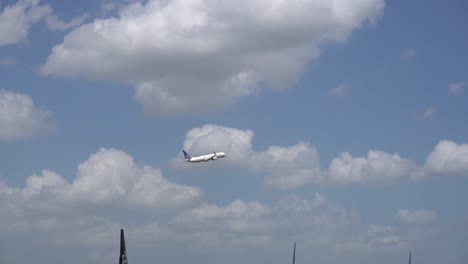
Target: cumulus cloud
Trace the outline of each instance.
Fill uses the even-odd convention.
[[[346,256],[347,248],[360,253],[379,252],[383,250],[400,250],[407,239],[397,227],[383,225],[364,225],[358,211],[336,205],[321,193],[315,193],[310,199],[294,195],[283,197],[270,202],[248,201],[239,198],[222,204],[205,201],[197,201],[201,192],[196,188],[173,183],[164,178],[159,170],[134,161],[132,157],[120,150],[102,148],[78,166],[76,177],[70,181],[50,170],[28,177],[24,187],[18,189],[0,181],[0,239],[5,253],[3,257],[14,263],[30,263],[41,253],[41,259],[51,263],[59,263],[64,259],[71,263],[96,263],[111,262],[117,254],[119,229],[124,227],[128,244],[132,246],[135,255],[143,259],[159,258],[182,262],[188,258],[194,263],[206,263],[208,259],[225,259],[227,264],[242,263],[246,261],[260,262],[264,260],[270,262],[284,255],[285,241],[297,241],[301,248],[310,248],[300,255],[305,259],[326,252],[325,256]],[[262,155],[281,156],[286,149],[292,155],[309,150],[310,146],[302,143],[290,148],[265,151]],[[259,252],[260,250],[268,254],[243,255],[238,252]],[[184,254],[175,254],[180,248],[184,248]],[[86,253],[70,258],[77,251]],[[160,210],[165,208],[178,210]],[[258,255],[267,255],[266,259]],[[113,213],[108,208],[115,208]],[[25,251],[31,254],[20,254]]]
[[[420,209],[415,211],[405,210],[407,209],[402,209],[397,211],[397,219],[401,222],[407,224],[425,224],[434,222],[437,218],[437,214],[433,211],[432,210]]]
[[[193,156],[208,154],[214,151],[223,151],[227,153],[227,157],[219,161],[207,163],[211,166],[221,166],[226,165],[242,167],[250,171],[264,173],[264,186],[270,189],[283,190],[290,190],[309,184],[333,185],[338,184],[388,184],[403,180],[418,179],[433,175],[457,175],[468,174],[468,145],[460,144],[450,141],[441,141],[427,157],[425,164],[420,165],[408,158],[402,157],[396,153],[389,153],[378,150],[369,150],[366,157],[355,157],[345,151],[331,161],[327,169],[321,168],[319,151],[308,143],[299,141],[298,143],[288,146],[272,146],[262,151],[253,150],[253,142],[254,132],[250,130],[244,130],[211,124],[200,127],[192,128],[187,133],[182,147]],[[206,168],[207,165],[185,163],[180,155],[176,158],[172,159],[171,163],[174,168]]]
[[[52,10],[48,4],[41,5],[39,0],[19,0],[16,4],[4,6],[0,14],[0,47],[5,45],[14,44],[26,39],[31,25],[37,23],[48,15],[52,13]]]
[[[41,175],[33,175],[27,178],[26,185],[24,189],[20,191],[24,199],[28,200],[37,197],[42,194],[46,196],[50,194],[58,194],[62,195],[65,194],[66,180],[62,177],[54,172],[49,170],[43,170]]]
[[[265,177],[265,185],[270,188],[284,190],[292,189],[303,186],[307,184],[313,184],[322,183],[324,180],[324,176],[321,171],[320,166],[320,158],[316,148],[307,143],[303,142],[298,143],[289,147],[271,146],[266,151],[257,152],[251,156],[248,164],[249,168],[255,171],[267,172],[269,176]]]
[[[368,153],[367,157],[352,157],[348,152],[341,153],[339,157],[333,159],[329,167],[328,174],[328,179],[330,183],[344,184],[357,183],[364,183],[368,182],[373,183],[389,183],[409,176],[415,168],[415,164],[410,160],[401,157],[397,154],[390,154],[382,151],[370,150]]]
[[[428,156],[424,165],[423,171],[424,170],[426,174],[432,174],[444,176],[447,175],[461,175],[468,176],[468,144],[459,144],[455,142],[447,140],[442,140],[444,141],[439,142],[432,152]]]
[[[381,151],[369,150],[367,157],[353,157],[349,153],[345,152],[331,162],[328,171],[327,179],[329,183],[341,184],[352,183],[389,183],[404,179],[418,179],[431,176],[468,175],[468,144],[459,144],[452,141],[444,140],[439,142],[431,153],[427,157],[424,165],[418,165],[409,159],[400,157],[398,154],[391,154]]]
[[[25,188],[21,189],[3,186],[2,194],[11,194],[19,200],[32,204],[46,202],[50,205],[70,206],[80,204],[98,206],[122,206],[138,208],[155,208],[166,209],[177,208],[189,205],[201,196],[201,192],[198,188],[186,186],[171,182],[164,178],[160,170],[144,165],[135,164],[132,157],[120,150],[102,148],[96,153],[90,156],[89,159],[79,165],[76,178],[70,183],[61,176],[54,172],[45,169],[41,175],[34,175],[27,178]]]
[[[0,141],[4,141],[22,138],[27,138],[52,128],[54,124],[51,113],[48,111],[36,106],[30,96],[24,94],[12,92],[4,90],[0,90]]]
[[[345,82],[341,83],[337,86],[329,91],[328,94],[328,95],[333,96],[343,96],[347,95],[347,94],[349,90],[349,86],[345,83],[343,83]]]
[[[466,82],[461,81],[459,82],[453,82],[448,85],[448,89],[450,94],[455,95],[461,94],[464,90],[466,87]]]
[[[184,248],[194,263],[201,263],[202,256],[207,253],[218,252],[225,256],[234,250],[261,249],[284,248],[284,241],[298,241],[303,245],[308,245],[317,250],[329,250],[331,245],[350,239],[362,232],[358,212],[337,206],[327,200],[323,195],[316,193],[314,198],[310,200],[291,195],[269,203],[237,199],[225,205],[207,203],[197,204],[185,209],[164,214],[157,211],[149,216],[140,213],[136,221],[125,222],[127,242],[142,251],[158,252],[158,256],[170,256],[177,260],[177,256],[166,251]],[[70,204],[58,207],[46,206],[55,203],[63,203],[60,196],[46,198],[40,192],[51,192],[45,189],[68,184],[61,177],[51,172],[43,172],[45,174],[30,180],[24,189],[17,189],[0,184],[0,229],[2,233],[1,242],[18,241],[23,247],[16,247],[6,242],[7,256],[15,261],[25,262],[37,254],[16,255],[19,251],[38,252],[58,252],[42,255],[46,259],[50,257],[58,258],[67,256],[74,250],[89,252],[69,260],[70,263],[99,263],[110,261],[115,257],[115,247],[108,246],[118,244],[119,217],[113,216],[93,203],[95,209],[90,212],[74,205],[70,210],[65,210]],[[34,196],[25,200],[18,199],[27,188],[33,189]],[[134,211],[123,205],[118,208],[120,215],[131,215]],[[235,259],[226,263],[238,263],[241,254],[236,254]],[[44,236],[47,235],[47,240],[39,243]],[[155,242],[160,246],[154,247]]]
[[[196,1],[183,1],[179,0],[165,1],[149,0],[144,3],[134,2],[120,9],[119,16],[107,19],[97,19],[74,30],[65,36],[64,42],[55,46],[41,70],[42,74],[56,76],[71,76],[125,83],[135,86],[135,100],[142,103],[146,112],[164,115],[214,112],[233,104],[243,97],[257,94],[262,86],[280,90],[292,87],[308,61],[318,58],[320,44],[332,41],[345,41],[347,36],[367,22],[374,23],[384,8],[384,0],[297,1],[242,0],[233,2],[200,0]]]
[[[71,185],[71,189],[68,193],[72,199],[101,204],[107,204],[122,201],[130,206],[171,208],[185,205],[200,197],[201,191],[196,188],[181,185],[171,182],[164,178],[160,170],[148,166],[135,164],[131,156],[119,150],[103,148],[78,166],[78,170],[77,177]]]
[[[353,157],[349,152],[344,152],[332,160],[327,169],[322,169],[320,163],[320,155],[315,147],[305,142],[299,142],[290,146],[272,146],[262,151],[253,150],[252,144],[254,133],[250,130],[243,130],[210,124],[197,128],[193,128],[187,132],[183,147],[195,156],[210,153],[214,151],[227,151],[227,157],[215,165],[226,164],[239,166],[251,171],[265,173],[264,182],[265,187],[272,189],[287,190],[298,188],[308,184],[361,184],[365,183],[382,184],[387,184],[402,180],[423,178],[432,175],[468,174],[468,148],[466,144],[460,144],[450,141],[441,141],[428,156],[425,164],[419,165],[408,158],[401,157],[398,153],[389,153],[377,150],[369,150],[367,157]],[[186,164],[180,157],[172,159],[172,163],[175,168],[186,168],[200,165]]]
[[[241,200],[237,200],[225,206],[206,204],[180,214],[173,222],[177,228],[182,227],[187,231],[187,239],[193,242],[197,241],[211,247],[221,243],[226,244],[230,247],[275,245],[275,241],[298,238],[309,243],[322,247],[333,241],[342,239],[341,234],[336,230],[358,223],[359,219],[357,212],[338,207],[328,202],[323,195],[316,193],[313,200],[301,199],[296,196],[289,196],[281,198],[272,204],[264,204],[257,202],[245,202]],[[310,230],[306,233],[302,233],[298,230]]]
[[[228,232],[243,232],[250,231],[256,227],[252,226],[255,224],[258,228],[262,228],[260,222],[253,223],[268,214],[269,209],[260,203],[256,202],[245,202],[241,200],[236,200],[225,207],[219,207],[219,206],[206,203],[179,216],[176,220],[177,223],[181,225],[190,226],[195,229],[204,229],[208,228],[211,229],[224,230]]]

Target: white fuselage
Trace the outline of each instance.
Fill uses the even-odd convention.
[[[215,160],[219,158],[223,158],[227,155],[223,152],[215,152],[211,154],[194,157],[188,158],[190,159],[185,159],[186,162],[196,163],[197,162],[206,162],[210,160]]]

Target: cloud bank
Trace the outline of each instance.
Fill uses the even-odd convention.
[[[423,165],[419,165],[411,159],[403,157],[396,153],[390,153],[379,150],[369,150],[366,157],[356,157],[347,152],[342,153],[331,161],[327,169],[321,168],[319,151],[307,142],[299,142],[290,146],[272,146],[262,151],[253,150],[253,143],[254,131],[225,127],[218,125],[208,124],[201,127],[191,129],[187,133],[182,147],[194,156],[210,153],[214,150],[227,152],[227,158],[210,164],[210,166],[221,166],[225,165],[242,167],[248,170],[265,174],[264,184],[268,189],[289,190],[301,187],[308,184],[337,185],[360,184],[390,184],[398,181],[419,179],[432,176],[461,175],[468,176],[468,145],[445,140],[438,143],[434,150],[428,155],[426,161]],[[174,168],[202,167],[207,166],[202,164],[187,164],[178,156],[171,161]]]
[[[367,227],[361,223],[358,212],[335,205],[320,193],[315,193],[312,199],[302,199],[294,195],[282,197],[270,203],[237,199],[224,205],[196,201],[200,194],[196,188],[167,182],[156,169],[135,164],[127,153],[113,149],[101,149],[79,165],[76,178],[70,183],[58,174],[48,170],[43,171],[41,175],[29,176],[23,189],[0,183],[0,230],[2,234],[0,241],[7,251],[4,257],[14,262],[26,263],[34,259],[40,251],[42,260],[73,256],[73,251],[88,252],[69,259],[69,263],[96,263],[109,262],[115,259],[119,229],[124,225],[128,243],[132,245],[134,259],[138,249],[151,247],[150,252],[157,253],[158,257],[167,256],[180,261],[180,254],[167,253],[167,248],[184,248],[187,255],[197,263],[202,261],[204,255],[212,256],[213,251],[226,255],[236,252],[246,252],[250,249],[265,250],[284,248],[284,240],[296,241],[319,252],[323,250],[340,254],[346,250],[339,246],[351,243],[364,252],[386,248],[399,250],[399,244],[386,238],[390,234],[375,232],[368,236]],[[157,197],[152,197],[147,191],[140,194],[142,181]],[[226,263],[237,263],[242,260],[243,253],[237,255]],[[399,243],[404,243],[404,235],[392,229],[393,235],[399,235]],[[4,243],[12,237],[23,246],[18,248],[14,243]],[[26,250],[32,254],[17,254]],[[156,179],[148,184],[148,177]],[[53,247],[58,253],[50,252]],[[171,210],[154,210],[164,208]],[[379,243],[371,242],[380,239]]]
[[[226,263],[233,264],[258,258],[259,254],[245,255],[238,252],[266,251],[270,261],[284,254],[285,241],[298,241],[301,246],[312,251],[300,253],[305,259],[326,251],[326,256],[343,258],[349,253],[372,254],[376,252],[398,252],[421,239],[419,233],[411,233],[411,226],[426,225],[438,217],[432,210],[398,210],[397,220],[406,225],[401,228],[386,224],[364,224],[358,211],[336,205],[321,193],[315,193],[309,200],[293,195],[282,196],[272,202],[246,201],[239,198],[224,204],[203,201],[201,189],[169,181],[159,169],[134,161],[130,155],[120,150],[102,148],[78,165],[76,175],[71,181],[50,170],[44,170],[40,173],[27,178],[24,187],[17,188],[0,181],[0,242],[5,253],[2,257],[8,262],[19,263],[30,263],[40,254],[43,261],[57,261],[64,257],[70,263],[95,263],[112,262],[117,254],[119,229],[124,228],[135,259],[141,254],[149,254],[141,258],[169,258],[179,263],[187,258],[197,263],[201,263],[213,258],[213,251],[223,257],[231,256]],[[275,163],[250,169],[268,172],[287,172],[296,166],[308,166],[304,159],[295,160],[298,156],[304,155],[318,161],[317,152],[309,144],[301,142],[289,147],[271,147],[264,151],[250,154],[258,161],[274,159]],[[219,134],[243,138],[253,137],[253,133],[214,125],[196,129],[200,135],[213,133],[209,128],[220,130]],[[187,142],[194,144],[198,139],[193,131]],[[379,159],[378,155],[370,155],[367,160]],[[184,254],[175,254],[180,248],[184,248]],[[385,155],[384,160],[399,160]],[[77,251],[88,253],[74,255]],[[20,254],[26,250],[29,254]]]

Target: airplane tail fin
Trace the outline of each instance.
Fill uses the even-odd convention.
[[[127,264],[128,262],[127,260],[126,247],[124,233],[124,231],[125,230],[121,229],[120,242],[120,249],[119,264]]]
[[[296,245],[296,241],[294,244],[293,257],[292,264],[295,264],[295,257]]]
[[[191,158],[191,157],[184,149],[183,152],[185,160],[190,160]]]
[[[409,260],[409,264],[411,264],[411,253],[410,251]]]

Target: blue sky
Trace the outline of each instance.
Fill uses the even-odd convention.
[[[23,0],[0,2],[0,196],[1,214],[0,261],[23,264],[32,260],[20,252],[37,252],[46,261],[57,263],[68,261],[99,263],[117,259],[118,228],[126,228],[130,261],[143,263],[151,261],[241,263],[290,261],[293,240],[298,242],[298,261],[365,263],[407,261],[408,252],[413,250],[415,263],[466,263],[468,256],[463,248],[468,234],[467,178],[468,174],[468,76],[467,2],[461,1],[385,1],[381,0],[339,1],[240,1],[236,3],[202,1],[116,1],[92,0],[76,2]],[[180,151],[183,147],[193,155],[226,150],[228,157],[210,164],[184,164]],[[38,236],[51,238],[41,243]]]

